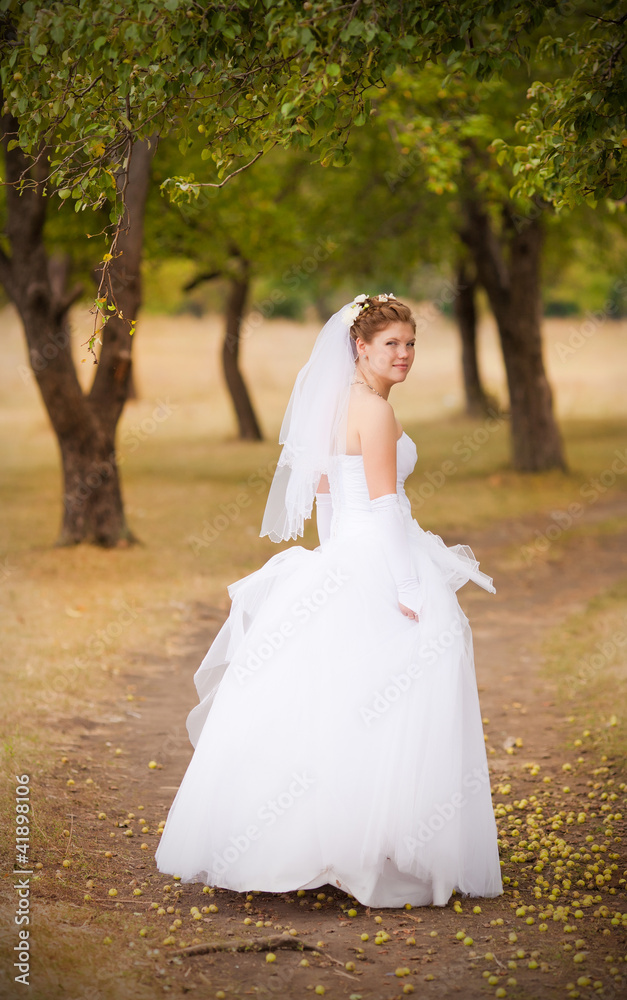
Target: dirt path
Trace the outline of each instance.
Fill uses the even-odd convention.
[[[160,655],[139,653],[120,682],[120,698],[89,719],[67,720],[72,733],[62,747],[69,761],[57,767],[51,793],[73,814],[72,838],[93,856],[93,869],[73,878],[62,871],[54,883],[56,894],[81,901],[87,879],[95,906],[136,915],[137,928],[147,928],[137,969],[141,981],[176,996],[191,991],[202,997],[274,996],[300,999],[323,989],[330,998],[392,999],[414,991],[421,996],[552,998],[625,995],[626,936],[613,914],[627,910],[619,881],[626,863],[623,853],[606,888],[588,904],[583,890],[564,892],[560,879],[538,896],[537,856],[523,864],[511,860],[515,839],[502,852],[509,885],[498,900],[462,900],[460,914],[452,902],[445,908],[369,911],[356,905],[357,916],[349,917],[346,896],[330,887],[304,896],[257,894],[248,897],[221,890],[203,894],[202,886],[182,886],[155,871],[154,860],[158,823],[164,819],[191,755],[184,719],[197,700],[192,676],[223,619],[222,611],[205,606],[184,607],[180,633]],[[498,595],[491,597],[468,585],[459,596],[472,624],[481,704],[486,723],[494,800],[504,808],[534,795],[545,811],[537,816],[541,834],[563,837],[575,850],[586,851],[586,834],[600,840],[603,828],[593,811],[585,827],[555,821],[557,810],[589,810],[589,778],[600,762],[590,750],[581,765],[566,744],[562,708],[555,701],[555,689],[540,676],[538,648],[547,630],[586,605],[590,598],[627,575],[627,535],[608,534],[591,538],[574,530],[556,558],[519,559],[520,550],[547,522],[530,516],[463,539],[480,555],[482,568],[494,576]],[[195,941],[251,939],[292,930],[319,950],[315,954],[277,948],[272,963],[257,951],[172,957],[173,952]],[[588,510],[579,523],[627,514],[627,498]],[[619,841],[625,822],[617,818],[602,850],[605,861],[623,851]],[[563,783],[562,764],[571,763],[569,802],[546,778]],[[98,1000],[107,985],[104,977],[93,988],[88,1000]],[[540,777],[523,767],[527,761],[541,764]],[[523,748],[508,755],[506,746],[522,739]],[[376,931],[385,931],[388,939],[375,944]],[[118,889],[118,898],[108,896],[109,887]]]

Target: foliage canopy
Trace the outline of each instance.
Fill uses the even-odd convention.
[[[563,72],[557,79],[538,80],[530,90],[533,102],[517,126],[523,142],[507,144],[497,135],[501,155],[511,158],[520,194],[538,193],[559,206],[604,193],[616,197],[624,195],[627,89],[623,52],[627,17],[625,0],[608,0],[598,12],[551,0],[450,0],[426,0],[419,4],[370,0],[225,0],[221,3],[140,0],[132,6],[120,0],[0,0],[0,78],[6,110],[17,120],[12,140],[34,157],[48,156],[50,181],[62,199],[73,199],[76,210],[110,201],[116,218],[119,179],[115,167],[126,164],[133,141],[155,135],[175,134],[183,150],[196,135],[204,137],[203,157],[214,166],[209,179],[170,177],[164,183],[173,198],[196,195],[202,184],[217,184],[275,144],[314,151],[323,164],[341,166],[351,159],[346,144],[351,127],[365,124],[371,110],[367,91],[382,86],[398,65],[420,70],[429,60],[438,62],[447,73],[460,71],[481,81],[521,65],[538,43]]]

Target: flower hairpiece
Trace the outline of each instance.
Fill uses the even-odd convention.
[[[368,308],[370,304],[369,299],[375,299],[379,302],[387,302],[391,300],[395,300],[395,295],[392,293],[383,293],[376,296],[372,297],[365,294],[361,294],[355,297],[352,303],[343,310],[341,317],[350,329],[361,312]]]

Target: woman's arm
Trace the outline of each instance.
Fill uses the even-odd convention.
[[[358,426],[367,484],[376,525],[385,549],[387,561],[396,583],[400,609],[405,616],[418,620],[420,597],[418,582],[413,571],[403,516],[397,492],[397,425],[392,408],[386,400],[371,400],[360,408]]]
[[[316,493],[316,519],[319,541],[321,545],[330,538],[333,510],[328,477],[324,474],[320,479]]]
[[[385,400],[374,397],[362,401],[357,415],[359,436],[370,500],[396,492],[397,470],[397,424],[391,405]]]

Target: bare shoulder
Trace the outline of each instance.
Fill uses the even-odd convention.
[[[363,447],[366,439],[382,439],[390,438],[395,440],[397,436],[397,423],[393,408],[389,402],[366,388],[354,387],[351,392],[348,420],[348,428],[349,438],[357,434]]]
[[[380,424],[381,422],[386,423],[395,421],[393,408],[388,401],[366,388],[354,385],[351,390],[349,409],[349,417],[361,424],[362,422]]]

